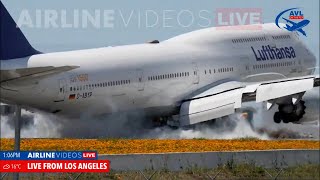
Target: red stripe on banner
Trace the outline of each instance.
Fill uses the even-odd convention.
[[[304,16],[290,16],[289,19],[296,19],[297,20],[304,19]]]
[[[73,172],[85,172],[102,173],[109,172],[110,170],[110,162],[107,160],[72,160],[74,161],[68,160],[32,160],[0,160],[0,172],[8,173],[12,172],[31,173],[44,173]]]

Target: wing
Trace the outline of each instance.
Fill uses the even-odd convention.
[[[45,67],[40,67],[26,68],[10,70],[1,70],[0,72],[1,76],[1,87],[8,86],[18,86],[20,85],[33,83],[39,80],[47,77],[53,75],[72,70],[77,68],[80,66],[66,66],[56,67],[49,66]]]
[[[292,95],[293,101],[297,99],[296,95],[311,89],[319,84],[319,78],[315,78],[314,76],[304,76],[304,77],[285,79],[274,81],[270,81],[259,83],[251,83],[229,82],[223,83],[200,92],[196,95],[185,99],[181,104],[180,110],[179,114],[174,116],[174,120],[179,122],[179,126],[185,126],[221,117],[232,114],[238,109],[241,108],[243,102],[253,101],[258,102],[267,102],[268,110],[272,106],[276,99]]]
[[[298,24],[294,22],[285,18],[283,18],[286,22],[291,23],[292,25],[296,25]]]

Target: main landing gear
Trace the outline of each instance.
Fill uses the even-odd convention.
[[[304,101],[300,100],[295,106],[293,103],[289,104],[280,104],[278,109],[280,110],[274,114],[274,122],[276,123],[280,123],[281,121],[281,119],[284,123],[295,122],[299,121],[303,116],[305,113],[306,106]]]

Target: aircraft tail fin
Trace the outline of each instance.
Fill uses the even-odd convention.
[[[21,58],[29,56],[36,54],[39,54],[40,52],[34,49],[30,44],[22,32],[8,12],[1,1],[0,2],[0,35],[1,39],[0,50],[0,60],[7,60],[12,59]]]

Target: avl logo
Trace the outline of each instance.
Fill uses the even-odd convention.
[[[290,11],[289,19],[294,19],[292,20],[299,19],[304,19],[304,14],[303,16],[302,11]]]
[[[282,29],[285,29],[292,32],[295,31],[299,32],[300,33],[305,36],[307,36],[306,32],[302,29],[310,23],[310,21],[306,19],[305,18],[303,13],[301,9],[299,8],[291,8],[283,11],[276,17],[275,22],[278,27]],[[281,27],[280,22],[284,22],[286,26],[282,26]]]
[[[218,8],[220,9],[216,9],[216,14],[215,18],[216,22],[216,29],[222,30],[226,30],[230,29],[235,30],[235,29],[242,30],[261,30],[262,28],[261,24],[262,22],[262,9],[260,8]],[[245,25],[251,25],[249,26],[243,26]],[[231,28],[230,26],[236,26]]]

